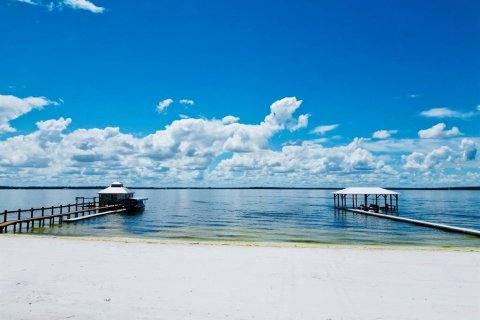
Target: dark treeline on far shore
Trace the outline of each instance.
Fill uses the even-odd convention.
[[[207,189],[219,190],[226,189],[259,189],[298,190],[337,190],[345,188],[343,187],[127,187],[130,189],[149,189],[153,190],[174,189],[200,189],[198,190]],[[102,189],[108,186],[0,186],[0,189],[70,189]],[[386,189],[397,190],[480,190],[480,186],[464,186],[462,187],[393,187],[386,187]]]

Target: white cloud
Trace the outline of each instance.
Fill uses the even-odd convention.
[[[230,116],[224,116],[226,117],[222,118],[222,123],[225,124],[229,124],[237,122],[241,119],[240,118],[232,116],[233,115],[228,115]]]
[[[420,95],[418,94],[410,94],[408,97],[412,99],[414,99],[420,97]]]
[[[460,147],[463,151],[463,157],[462,155],[463,160],[467,161],[471,161],[476,159],[477,150],[475,142],[473,140],[464,138],[461,142]]]
[[[162,112],[164,111],[174,102],[173,99],[169,98],[166,99],[159,102],[156,108],[157,112]]]
[[[37,127],[40,131],[61,131],[65,130],[72,121],[71,118],[64,119],[62,116],[61,118],[57,120],[51,119],[53,120],[40,121],[36,123]]]
[[[297,109],[290,107],[298,103],[295,98],[276,101],[271,107],[271,111],[260,124],[252,125],[238,123],[238,117],[228,116],[221,120],[213,119],[197,119],[191,118],[175,120],[163,129],[142,138],[136,138],[131,135],[121,133],[119,128],[91,129],[80,129],[64,133],[72,119],[63,118],[38,122],[36,131],[27,135],[19,135],[0,142],[0,169],[16,167],[7,174],[17,177],[21,175],[30,181],[40,176],[47,177],[62,176],[62,183],[68,178],[77,179],[101,175],[107,179],[111,175],[128,173],[132,179],[147,178],[151,179],[163,177],[175,181],[183,179],[202,180],[206,171],[218,156],[228,152],[241,153],[261,152],[269,148],[269,139],[278,132],[298,125],[299,120],[295,119],[292,114]]]
[[[235,153],[231,158],[222,160],[216,168],[216,175],[228,179],[233,179],[240,174],[255,179],[256,177],[260,180],[264,177],[274,178],[276,176],[285,176],[287,180],[291,179],[298,180],[307,179],[311,184],[314,179],[325,179],[327,175],[344,175],[348,174],[355,175],[375,174],[377,172],[382,172],[387,169],[383,162],[377,159],[370,153],[361,147],[362,140],[358,139],[354,139],[349,145],[330,148],[325,148],[317,144],[305,141],[299,144],[295,143],[285,144],[280,151],[266,150],[262,150],[258,152],[248,153]]]
[[[33,97],[21,98],[11,95],[0,95],[0,132],[14,132],[17,130],[15,128],[11,127],[9,122],[29,112],[34,109],[41,109],[48,105],[58,105],[59,103],[50,100],[44,97]]]
[[[40,4],[35,1],[31,0],[17,0],[15,1],[20,2],[33,5],[38,5]]]
[[[303,101],[302,100],[298,100],[294,97],[288,97],[277,101],[273,103],[270,107],[271,113],[265,117],[264,124],[270,126],[272,130],[281,130],[286,128],[291,131],[295,131],[308,125],[308,115],[300,115],[298,119],[292,117],[293,113],[299,108]]]
[[[446,126],[445,123],[439,123],[428,129],[420,130],[418,132],[418,136],[423,139],[436,139],[452,137],[458,136],[462,134],[457,127],[453,127],[449,130],[445,130]]]
[[[91,2],[86,0],[63,0],[63,3],[67,6],[73,9],[78,9],[85,10],[89,11],[93,13],[103,13],[105,9],[105,8],[97,6]]]
[[[103,13],[105,10],[105,8],[97,6],[90,1],[86,0],[53,0],[55,1],[49,0],[15,0],[15,1],[38,6],[46,7],[50,11],[55,9],[62,10],[65,6],[74,9],[85,10],[89,11],[93,13]]]
[[[393,134],[395,134],[399,131],[395,130],[381,130],[374,132],[372,136],[373,138],[382,139],[387,139]]]
[[[308,122],[310,115],[308,114],[303,114],[298,117],[298,119],[297,124],[290,127],[290,131],[295,131],[302,128],[306,128],[308,126]]]
[[[408,169],[417,169],[425,171],[433,169],[438,168],[443,165],[447,162],[451,162],[454,158],[454,153],[452,149],[446,146],[442,146],[426,154],[418,152],[413,152],[412,154],[403,157],[405,163],[404,167]]]
[[[335,124],[331,125],[324,125],[315,127],[311,132],[311,133],[320,134],[322,135],[337,128],[340,125],[338,124]]]
[[[447,108],[434,108],[427,110],[420,113],[421,115],[425,117],[436,118],[459,118],[463,119],[471,117],[478,115],[478,112],[462,112],[454,110]]]
[[[178,101],[180,102],[178,103],[192,106],[194,105],[194,101],[189,99],[182,99]]]
[[[295,98],[286,98],[274,102],[264,120],[256,124],[239,123],[239,118],[229,115],[221,119],[189,118],[175,120],[163,128],[144,137],[137,137],[121,132],[120,128],[100,128],[68,130],[72,120],[68,118],[51,119],[37,122],[37,130],[29,134],[13,136],[0,141],[0,184],[44,184],[97,185],[100,180],[105,183],[118,178],[128,184],[164,186],[245,186],[260,185],[283,186],[336,186],[340,184],[380,185],[386,181],[399,185],[411,185],[420,181],[430,184],[451,183],[468,183],[480,175],[477,161],[462,161],[476,157],[476,146],[480,140],[476,138],[439,140],[433,139],[372,140],[355,138],[351,142],[331,147],[321,145],[326,139],[315,141],[297,141],[285,143],[278,150],[272,143],[272,138],[282,131],[291,130],[304,125],[302,117],[295,115],[301,102]],[[34,99],[32,103],[42,101]]]

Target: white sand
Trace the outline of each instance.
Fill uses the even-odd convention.
[[[31,236],[7,236],[0,237],[0,319],[278,319],[480,319],[480,253],[463,251],[342,248],[293,248],[171,244],[63,239]]]

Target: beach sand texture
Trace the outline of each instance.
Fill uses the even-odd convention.
[[[164,244],[133,241],[105,241],[29,236],[4,235],[0,239],[0,319],[426,319],[480,319],[480,252],[422,249],[379,249],[318,247],[314,248],[258,247],[227,245]]]

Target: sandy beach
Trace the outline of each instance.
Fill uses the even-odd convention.
[[[480,318],[480,251],[456,250],[337,247],[318,247],[306,248],[195,244],[170,244],[145,241],[104,241],[69,238],[6,235],[1,237],[0,262],[0,319],[476,319]]]

